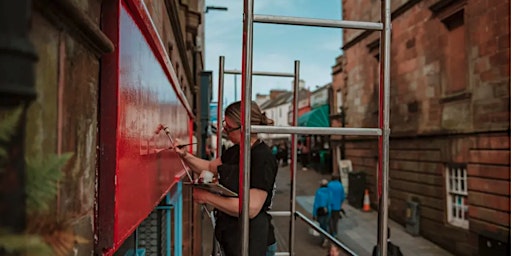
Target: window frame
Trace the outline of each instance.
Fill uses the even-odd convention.
[[[467,185],[468,187],[467,169],[467,165],[458,163],[450,163],[445,165],[445,175],[446,197],[446,217],[447,223],[453,226],[465,229],[469,229],[469,219],[468,212],[469,214],[468,196],[468,192]],[[459,199],[457,198],[462,198],[462,203],[458,206],[454,206],[455,200]],[[459,211],[462,207],[462,211],[460,215],[456,214],[454,215],[454,207]]]

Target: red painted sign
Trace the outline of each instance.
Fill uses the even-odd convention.
[[[113,254],[123,242],[149,214],[176,182],[174,177],[180,174],[184,168],[178,156],[167,149],[170,145],[170,140],[163,131],[155,133],[159,124],[169,127],[172,137],[187,142],[191,140],[191,126],[192,114],[180,88],[173,68],[156,33],[142,1],[105,1],[103,8],[103,30],[116,46],[115,52],[102,57],[101,97],[99,138],[98,201],[96,215],[96,243],[98,252],[107,255]]]

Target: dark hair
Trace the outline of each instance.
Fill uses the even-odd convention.
[[[258,105],[253,101],[251,103],[251,125],[273,125],[274,121],[273,120],[268,118],[265,113],[261,111]],[[225,112],[225,116],[230,118],[234,121],[239,125],[241,125],[241,101],[238,101],[231,104],[226,108]]]

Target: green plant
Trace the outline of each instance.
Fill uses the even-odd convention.
[[[26,206],[27,216],[29,220],[36,220],[28,223],[25,234],[14,234],[0,229],[0,251],[2,249],[9,253],[17,252],[21,252],[31,255],[66,255],[71,252],[75,243],[87,243],[87,240],[79,236],[75,235],[72,229],[73,218],[57,216],[50,211],[50,206],[54,200],[58,189],[58,184],[63,176],[61,169],[69,160],[73,155],[73,153],[66,153],[61,155],[51,154],[45,156],[39,155],[26,158],[26,181],[25,188],[27,196]],[[21,107],[12,112],[0,125],[0,142],[8,142],[16,130],[23,108]],[[4,148],[0,147],[0,160],[4,161],[7,157],[7,152]]]
[[[58,190],[57,183],[61,180],[62,176],[61,168],[66,164],[73,155],[73,153],[66,153],[61,155],[56,155],[52,154],[44,157],[38,156],[26,159],[26,182],[27,204],[27,213],[29,214],[47,212],[50,204],[54,199]]]
[[[20,107],[16,109],[9,115],[3,120],[0,126],[0,142],[8,142],[12,136],[15,132],[18,125],[18,122],[21,116],[23,109],[24,108]],[[0,160],[3,160],[7,158],[7,152],[4,148],[0,147]]]

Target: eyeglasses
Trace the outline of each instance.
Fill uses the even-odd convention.
[[[226,133],[228,133],[232,132],[241,128],[241,126],[235,127],[230,127],[228,126],[226,121],[224,120],[223,119],[222,124],[223,128]]]

